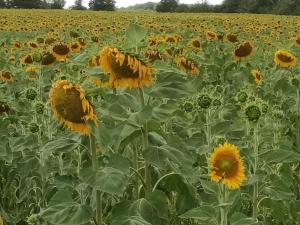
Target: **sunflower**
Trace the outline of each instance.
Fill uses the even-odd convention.
[[[145,56],[152,62],[154,62],[156,60],[163,60],[165,57],[159,52],[155,50],[150,50],[150,49],[145,52]]]
[[[227,143],[221,144],[215,148],[210,158],[210,171],[211,169],[210,176],[212,181],[219,182],[221,181],[231,189],[237,189],[241,186],[242,182],[246,180],[244,164],[240,157],[238,148],[235,145]]]
[[[57,43],[59,44],[54,45],[52,49],[53,53],[54,57],[55,55],[56,60],[60,61],[64,61],[66,59],[70,52],[70,49],[68,45],[61,43]]]
[[[82,49],[86,48],[87,45],[85,39],[83,38],[78,38],[78,43],[80,44],[81,48]]]
[[[216,33],[212,31],[206,31],[205,34],[207,40],[209,41],[213,41],[218,39],[218,37]]]
[[[32,41],[28,41],[27,43],[27,47],[33,49],[37,49],[38,47],[38,46],[37,42]]]
[[[53,111],[55,116],[59,119],[61,123],[71,130],[78,132],[85,135],[90,135],[91,131],[86,122],[92,122],[97,126],[97,118],[90,103],[86,98],[84,89],[81,88],[81,86],[72,84],[65,80],[59,80],[53,83],[49,95],[49,99],[50,105]]]
[[[262,74],[257,70],[253,69],[251,72],[252,76],[254,77],[255,81],[258,86],[262,84],[262,79],[263,81],[262,76]]]
[[[100,56],[98,55],[96,56],[92,56],[92,57],[89,61],[89,67],[93,67],[101,65],[100,64]]]
[[[72,52],[80,52],[81,48],[81,44],[80,46],[79,42],[75,42],[71,44],[70,47]]]
[[[152,68],[147,67],[145,63],[139,60],[135,57],[125,53],[120,52],[117,48],[105,47],[102,51],[100,57],[100,65],[103,70],[110,75],[109,81],[109,85],[113,87],[126,87],[135,88],[145,86],[151,84],[152,80]]]
[[[280,50],[275,53],[275,55],[274,60],[276,64],[277,65],[281,67],[286,68],[294,67],[296,65],[297,61],[297,59],[295,55],[287,51],[283,50]]]
[[[238,42],[237,35],[233,34],[229,33],[231,34],[228,34],[227,33],[226,38],[229,42],[234,43]]]
[[[43,54],[41,63],[43,64],[41,65],[49,66],[53,64],[56,60],[56,58],[52,53],[48,52],[47,52]]]
[[[5,114],[3,113],[8,113],[10,110],[9,105],[8,107],[7,103],[0,101],[0,115]],[[1,225],[1,216],[0,218],[0,225]]]
[[[251,44],[249,43],[251,42],[246,42],[242,44],[237,47],[234,52],[234,58],[237,60],[243,60],[253,54],[253,48]]]
[[[5,82],[13,82],[14,80],[13,76],[12,75],[9,71],[0,71],[0,81]]]
[[[176,57],[175,60],[175,62],[180,68],[188,73],[191,73],[193,75],[197,75],[199,74],[199,70],[197,66],[190,60],[189,60],[184,57]]]
[[[300,47],[300,35],[299,37],[295,39],[295,42],[296,46]]]
[[[34,66],[30,66],[26,67],[25,71],[28,73],[36,73],[38,70],[38,68]]]
[[[13,45],[14,48],[18,50],[21,49],[22,45],[21,46],[21,42],[17,41],[15,41]]]
[[[24,56],[23,58],[21,58],[20,62],[21,60],[21,64],[29,64],[33,63],[33,59],[32,55],[28,55]]]

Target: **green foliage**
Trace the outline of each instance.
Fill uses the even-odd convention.
[[[92,10],[98,11],[100,10],[107,11],[111,11],[115,10],[115,1],[113,0],[90,0],[89,3],[89,8]]]
[[[177,7],[178,7],[178,1],[176,0],[161,0],[157,6],[156,9],[156,11],[161,12],[175,12]]]

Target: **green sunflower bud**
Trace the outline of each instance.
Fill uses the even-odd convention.
[[[34,106],[35,112],[38,114],[43,114],[45,106],[44,105],[42,102],[37,102]]]
[[[248,96],[246,92],[240,92],[237,97],[238,101],[241,103],[243,103],[247,101]]]
[[[30,132],[35,133],[37,133],[39,130],[39,126],[35,123],[31,123],[30,122],[29,127]]]
[[[299,79],[295,78],[294,79],[293,78],[291,82],[293,86],[298,87],[299,87],[300,83]]]
[[[33,61],[38,62],[40,62],[42,59],[42,55],[40,53],[36,52],[35,53],[34,52],[32,56],[33,60]]]
[[[267,113],[268,109],[268,105],[266,104],[262,104],[262,111],[263,113]]]
[[[199,97],[198,97],[197,101],[199,106],[204,109],[208,109],[210,106],[212,102],[212,99],[207,95],[203,95]]]
[[[190,102],[185,102],[183,105],[184,110],[187,112],[191,112],[193,109],[193,104]]]
[[[36,90],[31,88],[32,89],[28,89],[26,92],[26,98],[29,100],[33,100],[37,97],[37,93],[38,94]]]
[[[249,121],[255,122],[258,121],[259,117],[260,119],[261,113],[260,108],[258,106],[254,105],[253,105],[251,106],[250,106],[246,108],[246,112],[245,112],[247,117]]]
[[[219,99],[214,99],[212,104],[214,105],[212,106],[219,107],[220,107],[222,103],[221,102]]]

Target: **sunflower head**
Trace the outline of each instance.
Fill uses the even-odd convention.
[[[49,95],[49,99],[50,105],[55,115],[60,121],[64,125],[68,128],[72,130],[80,133],[86,135],[90,135],[91,131],[87,124],[88,122],[92,122],[97,126],[97,118],[90,103],[85,96],[85,91],[78,85],[72,84],[65,80],[59,80],[54,82],[50,91]]]
[[[39,47],[37,42],[33,41],[28,41],[27,43],[27,47],[33,49],[37,49]]]
[[[32,55],[28,55],[24,56],[21,60],[21,63],[24,64],[29,64],[33,63],[33,59]]]
[[[231,34],[228,34],[227,33],[226,38],[229,42],[234,43],[238,42],[237,35],[233,34],[229,33]]]
[[[12,76],[11,72],[7,71],[0,71],[0,81],[6,82],[9,83],[7,82],[12,82],[14,81],[13,74]]]
[[[220,144],[219,146],[215,148],[210,158],[210,176],[212,181],[219,182],[221,181],[231,189],[237,189],[241,187],[242,182],[246,180],[244,164],[240,157],[239,150],[235,145],[225,142],[224,144]]]
[[[63,43],[59,43],[55,45],[54,45],[52,49],[53,53],[54,57],[55,55],[56,60],[61,61],[65,60],[69,54],[70,53],[70,49],[69,46]]]
[[[283,50],[280,50],[275,53],[275,55],[274,60],[276,64],[277,65],[281,67],[286,68],[294,67],[296,65],[297,61],[297,59],[295,55],[287,51]]]
[[[258,86],[262,84],[263,77],[262,76],[262,75],[258,70],[254,69],[251,71],[252,76],[254,77],[255,81]]]
[[[253,54],[253,48],[250,42],[246,42],[242,44],[237,47],[234,52],[234,58],[237,60],[243,60],[248,57],[252,55],[250,54]]]
[[[209,41],[213,41],[218,39],[218,37],[216,33],[212,31],[206,31],[205,34],[206,39]]]
[[[154,62],[156,60],[162,60],[166,57],[159,52],[158,51],[149,49],[149,50],[146,51],[145,56],[152,62]]]
[[[21,49],[22,46],[20,42],[19,41],[15,41],[13,45],[14,48],[17,49]]]
[[[115,48],[110,47],[106,47],[101,51],[100,60],[100,65],[103,70],[110,75],[109,81],[109,85],[113,87],[127,87],[134,88],[146,86],[152,84],[152,69],[146,66],[146,64],[135,57],[128,54],[122,52]]]
[[[42,62],[41,60],[42,65],[46,66],[50,66],[51,65],[56,61],[56,57],[51,53],[49,52],[45,52],[42,57]]]
[[[190,60],[184,57],[177,57],[176,56],[175,61],[177,65],[178,66],[183,70],[188,73],[191,73],[193,75],[197,75],[199,74],[199,70],[197,66]]]
[[[0,101],[0,115],[5,114],[3,113],[8,113],[10,110],[9,105],[8,107],[7,103]]]
[[[100,65],[99,60],[100,62],[100,56],[98,55],[94,56],[92,56],[92,57],[89,61],[89,67],[93,67],[98,66]]]
[[[300,36],[296,38],[295,41],[296,46],[300,47]]]
[[[81,49],[81,44],[80,46],[79,42],[73,42],[70,46],[72,52],[79,52]]]

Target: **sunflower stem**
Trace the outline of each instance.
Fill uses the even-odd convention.
[[[93,190],[95,191],[96,207],[96,219],[97,225],[102,225],[102,193],[98,190]],[[92,155],[92,167],[94,172],[96,173],[98,168],[97,154],[96,151],[95,137],[92,133],[89,137],[90,143],[90,148]]]
[[[146,183],[145,191],[145,195],[148,196],[151,192],[151,167],[150,163],[145,160],[145,174],[144,172],[145,178],[145,185]],[[148,147],[148,130],[147,121],[146,121],[142,130],[143,142],[143,150],[145,151]],[[142,88],[138,88],[140,98],[142,109],[144,109],[145,105],[144,93]]]
[[[254,142],[254,166],[253,171],[254,175],[256,175],[258,166],[258,141],[257,128],[257,124],[254,128],[254,136],[253,134]],[[254,220],[256,221],[257,219],[258,207],[257,209],[258,197],[258,182],[255,182],[253,185],[253,195],[252,197],[253,211],[252,215]]]
[[[219,202],[221,204],[226,204],[227,202],[227,197],[228,195],[226,186],[224,184],[220,184],[219,189],[220,189],[220,193]],[[228,225],[228,220],[227,222],[228,214],[228,210],[226,205],[221,205],[220,209],[221,219],[220,225]]]
[[[137,146],[133,146],[132,148],[133,152],[133,167],[137,172],[138,170],[138,151]],[[139,199],[139,177],[137,173],[135,176],[135,178],[134,185],[135,183],[134,191],[134,195],[136,199]]]

